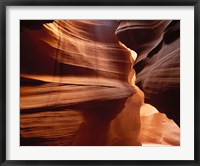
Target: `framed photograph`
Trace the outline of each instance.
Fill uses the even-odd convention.
[[[36,1],[14,0],[1,0],[1,23],[0,27],[2,36],[0,40],[1,61],[1,100],[0,161],[1,165],[139,165],[200,165],[199,152],[200,148],[199,125],[199,72],[199,46],[200,34],[199,30],[200,4],[199,0],[194,1],[188,0],[179,1],[127,0],[122,1],[112,0],[103,2],[98,0],[93,1],[47,0]]]

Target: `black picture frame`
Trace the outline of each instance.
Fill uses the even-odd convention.
[[[200,122],[199,124],[200,118],[199,108],[200,98],[199,96],[200,92],[199,87],[200,79],[199,75],[200,71],[200,66],[199,68],[200,60],[200,4],[200,0],[120,0],[108,0],[104,1],[100,0],[1,0],[0,5],[0,21],[1,19],[0,26],[1,33],[0,42],[0,52],[1,50],[0,62],[0,112],[0,163],[2,166],[9,165],[17,165],[15,166],[28,165],[83,165],[135,165],[139,166],[146,165],[185,165],[196,166],[200,165]],[[194,128],[194,144],[194,160],[143,160],[145,161],[137,160],[131,160],[125,161],[111,160],[107,161],[103,160],[89,160],[85,161],[79,160],[75,161],[69,160],[64,161],[48,160],[37,161],[27,160],[29,161],[24,160],[18,161],[10,160],[6,160],[6,82],[6,28],[6,6],[194,6],[195,37],[195,46],[194,44],[195,55],[194,70],[195,78],[194,107],[195,105]]]

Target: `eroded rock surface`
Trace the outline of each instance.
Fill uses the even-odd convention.
[[[132,68],[133,62],[129,51],[120,45],[114,34],[118,24],[116,21],[66,21],[54,21],[53,23],[45,24],[43,28],[38,30],[31,30],[26,28],[22,28],[21,37],[21,89],[20,97],[21,119],[21,135],[22,139],[21,144],[50,145],[99,145],[118,144],[118,142],[112,143],[112,135],[109,134],[111,121],[122,111],[125,106],[126,100],[138,93],[130,83],[130,79],[134,73]],[[133,120],[134,130],[140,131],[140,116],[139,111],[143,100],[139,96],[136,105],[137,109],[133,111]],[[122,145],[141,145],[137,138],[137,133],[131,143],[126,142],[120,143]]]
[[[179,145],[180,141],[180,132],[178,126],[164,115],[157,112],[153,115],[150,108],[144,109],[144,93],[134,84],[133,77],[135,73],[133,69],[134,60],[131,55],[130,51],[120,44],[115,34],[124,42],[119,35],[127,35],[126,30],[119,31],[119,27],[123,24],[116,21],[71,20],[55,20],[51,21],[28,23],[22,21],[20,37],[20,139],[21,145],[27,145],[31,146],[38,145],[42,146],[45,145],[51,146],[64,145],[78,145],[101,146],[105,145],[128,146],[137,146],[147,144]],[[170,21],[160,21],[161,28],[159,32],[155,31],[145,32],[151,34],[151,38],[146,39],[147,45],[141,43],[142,39],[137,46],[143,48],[133,49],[139,54],[135,68],[139,71],[137,65],[141,66],[142,70],[138,73],[137,78],[139,85],[145,93],[146,99],[151,98],[156,90],[152,88],[152,81],[148,82],[145,78],[153,79],[149,73],[149,67],[140,64],[143,60],[147,58],[151,47],[157,48],[157,44],[165,39],[163,33],[168,26],[173,23]],[[155,68],[160,67],[159,63],[162,62],[167,65],[161,68],[165,75],[171,63],[165,63],[169,58],[163,59],[162,53],[153,51],[157,56],[152,56],[151,63]],[[159,82],[157,78],[162,76],[159,74],[155,76],[158,83],[157,89],[161,88],[166,89],[170,87],[178,87],[178,78],[176,84],[168,79],[167,84]],[[154,28],[157,24],[156,20],[147,22]],[[174,50],[175,47],[168,48],[168,44],[163,44],[162,48]],[[161,127],[150,134],[148,133],[155,129],[156,123]],[[165,126],[165,124],[171,124],[171,129]],[[142,50],[148,54],[142,54],[139,50]],[[174,43],[178,44],[178,40],[173,40]],[[174,74],[177,79],[178,72]],[[147,112],[149,112],[149,116],[145,116]],[[143,33],[138,33],[138,35],[143,35]],[[153,142],[152,138],[157,138]],[[145,20],[142,24],[146,24]]]
[[[116,34],[121,42],[131,49],[137,52],[138,56],[135,63],[134,68],[136,71],[136,76],[137,78],[136,83],[141,89],[145,94],[145,102],[151,104],[157,108],[161,112],[165,113],[168,117],[173,119],[180,126],[180,20],[142,20],[136,20],[134,21],[121,21],[121,22],[116,31]]]

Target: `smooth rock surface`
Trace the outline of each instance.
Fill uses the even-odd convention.
[[[131,79],[135,73],[132,67],[134,62],[129,51],[121,45],[119,43],[114,34],[118,23],[114,21],[86,21],[82,20],[76,21],[60,20],[45,24],[43,28],[37,30],[33,30],[25,28],[21,28],[21,85],[20,98],[21,120],[21,145],[97,145],[109,145],[113,144],[128,145],[141,145],[138,136],[140,129],[140,107],[143,100],[137,95],[137,91],[131,83]],[[113,143],[110,125],[112,120],[122,111],[127,109],[126,104],[126,100],[132,97],[137,99],[137,101],[133,101],[135,108],[132,118],[134,129],[138,132],[131,141],[118,142]],[[119,138],[122,140],[123,135]]]
[[[180,129],[173,121],[168,119],[164,114],[159,113],[156,109],[152,112],[152,106],[147,106],[144,102],[144,96],[148,99],[152,98],[157,101],[156,97],[151,94],[156,91],[152,84],[155,78],[151,77],[149,67],[140,64],[140,59],[136,59],[136,71],[139,64],[142,69],[138,75],[138,83],[146,95],[135,85],[135,71],[133,70],[134,58],[133,53],[122,45],[118,40],[115,34],[119,35],[119,28],[122,24],[117,21],[73,20],[64,20],[44,21],[22,21],[20,32],[20,146],[104,146],[108,145],[117,146],[137,146],[154,144],[157,145],[171,145],[176,146],[180,145]],[[143,50],[148,53],[151,47],[156,46],[157,40],[163,40],[163,30],[171,24],[171,21],[160,21],[159,26],[161,27],[159,32],[150,31],[151,37],[148,42],[146,51],[144,46],[136,51]],[[166,64],[159,73],[170,72],[168,58],[164,59],[161,55],[167,50],[172,49],[177,53],[176,47],[165,44],[163,46],[164,50],[159,55],[153,56],[152,63],[155,69],[160,68],[160,63]],[[155,74],[158,91],[172,87],[178,88],[178,78],[176,82],[167,78],[167,84],[162,80],[156,78],[162,78],[160,74]],[[157,21],[147,21],[150,27],[157,27]],[[140,54],[145,59],[149,55]],[[175,79],[179,73],[173,72]],[[178,45],[178,39],[172,41]],[[175,61],[179,58],[170,57]],[[121,33],[126,36],[126,30]],[[170,112],[170,107],[164,108]],[[146,20],[140,24],[146,24]],[[149,77],[148,81],[143,78]],[[141,31],[138,35],[142,35]],[[137,46],[141,46],[140,42]]]
[[[180,20],[159,20],[149,21],[141,20],[136,20],[134,21],[121,21],[116,31],[116,34],[121,42],[131,49],[137,52],[137,58],[134,67],[136,71],[136,85],[138,85],[145,94],[145,102],[151,104],[157,108],[161,112],[165,113],[168,117],[173,119],[180,126]]]

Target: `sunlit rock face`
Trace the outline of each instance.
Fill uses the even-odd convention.
[[[20,119],[20,125],[21,145],[124,145],[142,145],[139,140],[140,126],[140,108],[143,103],[143,99],[134,84],[130,83],[134,73],[132,67],[134,62],[129,51],[119,43],[115,36],[115,31],[118,25],[117,21],[83,21],[85,20],[69,21],[59,20],[52,23],[46,23],[43,27],[31,28],[24,23],[21,27],[20,40],[20,108],[21,112]],[[130,109],[130,105],[134,105],[134,109]]]
[[[158,112],[158,110],[154,107],[151,105],[147,104],[143,104],[141,108],[141,113],[140,111],[141,116],[140,121],[141,119],[141,124],[140,141],[146,146],[161,146],[172,145],[179,146],[180,144],[180,130],[178,126],[174,121],[167,118],[166,114]]]
[[[36,21],[21,21],[20,38],[20,146],[26,145],[31,146],[37,145],[42,146],[52,146],[65,145],[80,146],[84,145],[95,146],[103,146],[107,145],[118,146],[165,145],[171,145],[176,146],[180,145],[180,129],[173,121],[167,118],[165,114],[160,113],[153,107],[144,103],[144,95],[151,103],[151,99],[155,102],[159,99],[154,93],[158,90],[163,93],[162,89],[177,88],[178,83],[162,76],[162,81],[168,79],[163,83],[159,82],[158,77],[161,77],[161,73],[167,76],[173,76],[165,72],[172,63],[164,63],[169,60],[161,56],[160,49],[156,49],[160,42],[163,43],[161,49],[168,50],[172,50],[176,48],[173,43],[179,43],[175,34],[173,41],[167,38],[168,34],[173,34],[174,29],[167,28],[173,25],[171,21],[151,21],[125,21],[121,22],[115,21],[75,20],[58,20],[40,21]],[[143,28],[136,36],[132,36],[126,30],[130,23],[138,24],[142,26],[148,24],[146,33]],[[143,91],[140,90],[135,84],[135,73],[133,69],[135,55],[121,43],[123,43],[138,53],[135,66],[138,73],[137,81]],[[150,74],[150,69],[155,69],[151,65],[159,68],[163,72],[154,73],[154,77]],[[147,81],[155,78],[158,83],[157,90],[153,87],[152,81]],[[131,42],[138,43],[137,47],[133,47]],[[175,79],[179,73],[178,71],[173,74]],[[166,68],[159,65],[162,61]],[[153,49],[151,57],[148,57],[151,51]],[[147,59],[151,60],[147,64]],[[161,27],[156,30],[157,26]],[[168,107],[164,107],[169,111]]]
[[[151,104],[157,108],[161,112],[165,113],[168,117],[173,119],[179,126],[180,122],[180,21],[176,20],[136,20],[134,21],[121,21],[116,31],[117,36],[121,42],[131,49],[137,52],[138,55],[135,63],[134,68],[136,71],[136,83],[141,89],[145,95],[145,102]]]

